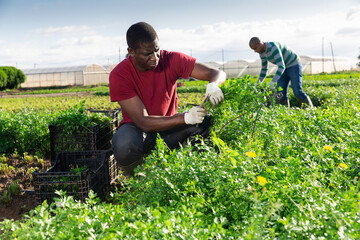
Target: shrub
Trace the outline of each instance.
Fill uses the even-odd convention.
[[[0,68],[0,90],[3,89],[5,89],[7,82],[7,76],[5,72]]]
[[[0,90],[10,89],[14,89],[19,87],[21,83],[24,83],[26,79],[26,77],[24,73],[20,70],[14,67],[10,67],[5,66],[1,67],[0,68]]]

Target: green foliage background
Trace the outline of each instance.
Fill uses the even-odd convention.
[[[0,109],[0,154],[10,155],[16,151],[22,155],[26,153],[43,158],[50,150],[49,124],[64,126],[64,131],[68,132],[69,136],[74,132],[78,131],[79,128],[92,126],[97,124],[101,126],[109,124],[111,119],[103,114],[89,112],[85,107],[85,101],[82,101],[67,109],[56,111],[45,110],[39,111],[33,109],[25,108],[17,112],[6,111]]]
[[[16,67],[0,66],[0,90],[10,89],[14,89],[20,87],[20,84],[25,82],[26,78],[25,74],[19,69],[15,68]]]

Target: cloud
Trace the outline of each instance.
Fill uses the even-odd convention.
[[[348,12],[346,16],[346,19],[351,20],[355,18],[359,19],[360,17],[360,7],[355,7],[351,8]]]
[[[353,7],[347,12],[345,20],[343,21],[343,25],[334,33],[340,37],[348,36],[349,37],[359,37],[360,35],[360,28],[359,24],[360,20],[360,7]]]
[[[215,61],[241,59],[255,59],[259,56],[249,49],[248,44],[249,39],[253,36],[257,36],[266,41],[278,41],[286,44],[292,48],[301,55],[313,56],[322,54],[322,42],[324,38],[325,55],[331,56],[331,52],[329,42],[332,42],[336,48],[338,56],[352,57],[349,47],[357,50],[358,47],[354,41],[350,41],[353,46],[349,46],[349,40],[360,34],[358,24],[351,20],[347,20],[346,16],[346,12],[327,12],[296,19],[274,19],[266,21],[258,21],[235,23],[237,22],[222,22],[211,25],[205,25],[190,29],[171,29],[169,28],[157,30],[160,37],[160,45],[163,49],[184,51],[186,53],[192,52],[192,55],[203,61]]]
[[[308,28],[310,24],[306,22],[298,20],[286,20],[277,19],[265,22],[260,21],[239,23],[231,22],[222,22],[212,25],[205,25],[192,29],[160,29],[158,33],[160,37],[160,45],[163,49],[183,51],[187,53],[191,51],[195,57],[199,57],[199,60],[208,61],[212,58],[216,61],[225,60],[231,58],[241,59],[258,58],[248,46],[248,42],[251,37],[257,36],[266,41],[281,41],[291,45],[298,43],[300,38],[308,38],[309,35],[314,35],[313,31]],[[223,48],[226,53],[225,58],[223,55]]]
[[[360,37],[360,27],[346,27],[339,29],[336,33],[337,35],[342,36],[347,35],[349,36]]]
[[[78,65],[79,64],[88,64],[92,63],[103,64],[113,63],[118,61],[119,55],[118,51],[120,46],[119,42],[124,42],[124,37],[106,37],[99,35],[91,35],[93,36],[76,37],[66,38],[62,38],[52,44],[45,52],[46,56],[54,61],[57,59],[68,59],[67,63],[76,61]],[[123,46],[123,52],[125,49]]]
[[[101,35],[92,35],[90,36],[64,36],[60,38],[55,37],[56,40],[52,41],[48,41],[48,39],[32,39],[19,43],[9,43],[5,45],[0,45],[0,52],[3,52],[0,56],[0,65],[13,65],[17,64],[21,69],[29,68],[33,68],[35,63],[37,67],[67,66],[78,65],[85,65],[95,63],[104,65],[118,62],[119,56],[119,47],[122,47],[122,58],[124,58],[125,52],[125,46],[120,44],[125,41],[124,36],[114,37],[105,37]]]
[[[27,65],[34,65],[38,59],[42,58],[42,53],[40,49],[36,47],[36,48],[29,42],[31,41],[25,41],[21,43],[23,44],[13,43],[9,43],[5,44],[6,48],[2,48],[0,45],[0,50],[2,53],[0,57],[0,65],[10,65],[14,66],[18,63],[25,63],[25,61]]]
[[[56,27],[40,28],[36,29],[36,33],[45,35],[47,36],[58,35],[81,34],[93,34],[97,31],[95,29],[85,25],[81,25],[83,26],[68,26]]]
[[[296,19],[285,19],[275,18],[267,21],[221,22],[196,26],[189,28],[165,28],[157,29],[160,40],[161,49],[180,51],[193,56],[202,62],[241,59],[254,60],[259,57],[248,46],[248,42],[251,37],[257,36],[266,41],[278,41],[288,45],[301,55],[320,56],[322,52],[322,42],[324,38],[325,48],[325,55],[331,55],[329,42],[332,42],[336,56],[357,57],[360,32],[358,25],[360,21],[360,8],[352,8],[345,12],[327,12]],[[101,64],[114,63],[119,60],[119,47],[123,59],[127,47],[124,35],[110,36],[105,33],[101,33],[101,28],[95,28],[85,25],[77,26],[71,26],[53,27],[37,29],[33,36],[14,41],[1,40],[0,49],[0,64],[8,64],[17,62],[25,68],[33,67],[35,61],[40,67],[88,64],[96,63]]]

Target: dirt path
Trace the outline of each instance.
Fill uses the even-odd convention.
[[[35,195],[30,195],[26,193],[24,193],[13,196],[11,202],[7,203],[0,202],[0,221],[4,220],[5,219],[10,219],[19,220],[22,218],[23,214],[27,213],[38,205],[35,199]]]
[[[95,92],[67,92],[63,93],[56,93],[38,94],[22,94],[20,95],[16,94],[0,93],[0,98],[21,98],[38,97],[48,97],[65,96],[75,96],[73,95],[81,96],[90,95],[94,93]]]
[[[32,181],[29,172],[32,172],[36,167],[43,172],[51,166],[51,161],[44,159],[43,163],[41,164],[36,161],[29,162],[25,162],[16,157],[10,157],[6,159],[8,165],[13,167],[17,171],[12,171],[6,174],[0,174],[0,221],[7,219],[11,219],[20,220],[23,214],[28,212],[32,209],[34,209],[37,205],[34,194],[29,194],[33,188]],[[8,186],[15,181],[19,187],[20,192],[16,194],[11,195],[9,199],[5,198],[5,192],[8,191]],[[27,191],[22,191],[26,189]]]

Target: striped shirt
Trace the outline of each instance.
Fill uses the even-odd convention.
[[[275,74],[272,80],[272,82],[276,83],[283,73],[285,69],[293,66],[299,63],[300,59],[298,55],[291,49],[284,45],[277,42],[265,42],[266,46],[265,52],[259,54],[261,59],[261,70],[259,78],[257,83],[261,83],[267,75],[268,67],[268,61],[278,66],[277,72]]]

